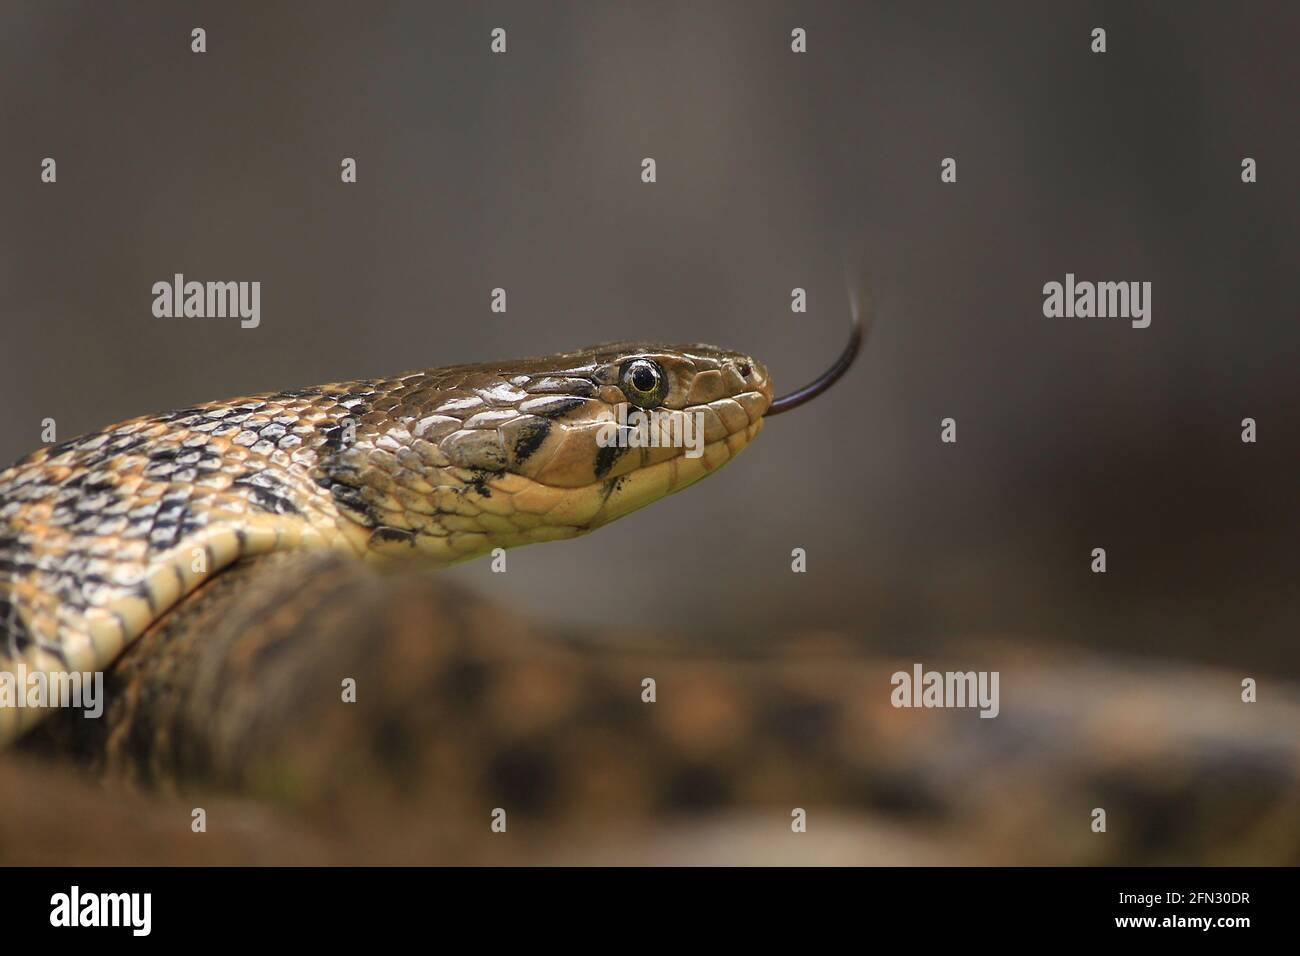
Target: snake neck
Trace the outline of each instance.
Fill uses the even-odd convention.
[[[375,383],[359,383],[208,404],[133,420],[41,450],[0,474],[0,672],[54,675],[64,671],[100,671],[167,609],[235,560],[268,552],[311,547],[364,548],[367,532],[342,512],[318,468],[332,441]],[[0,700],[0,743],[40,718],[40,708],[15,708]]]

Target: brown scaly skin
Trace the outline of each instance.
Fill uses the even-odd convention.
[[[685,487],[729,461],[757,432],[773,395],[765,368],[748,356],[703,345],[675,347],[621,343],[553,356],[435,369],[398,376],[253,396],[140,418],[39,451],[0,474],[0,669],[57,672],[101,670],[165,611],[236,560],[278,551],[329,548],[368,558],[416,555],[440,565],[514,546],[577,536]],[[689,458],[684,447],[601,447],[602,421],[627,402],[660,412],[698,416],[704,427],[702,456]],[[40,718],[39,709],[0,707],[0,745]]]
[[[184,796],[188,803],[159,802],[185,834],[191,806],[215,807],[204,843],[174,848],[180,862],[201,853],[262,862],[268,850],[247,847],[245,813],[222,803],[235,793],[280,816],[263,824],[282,861],[406,862],[1296,863],[1300,859],[1300,702],[1278,689],[1258,705],[1236,704],[1221,674],[1028,655],[1007,647],[930,648],[925,660],[937,669],[983,661],[1003,671],[1003,710],[994,721],[967,711],[906,711],[889,706],[890,674],[911,664],[867,653],[862,643],[813,634],[740,649],[711,646],[707,635],[626,634],[617,648],[541,628],[421,570],[370,568],[337,554],[278,555],[238,565],[202,587],[135,643],[109,674],[109,705],[101,721],[62,712],[22,743],[28,756],[70,755],[108,785]],[[1098,805],[1108,811],[1108,833],[1092,834],[1089,813]],[[807,835],[789,831],[794,806],[810,814]],[[508,812],[508,836],[489,831],[495,807]],[[356,703],[342,702],[341,683],[356,680]],[[646,677],[656,680],[656,702],[642,700]],[[21,850],[35,838],[15,832],[9,842]]]
[[[1016,690],[993,722],[968,712],[901,712],[888,706],[889,674],[911,663],[865,656],[857,642],[795,641],[789,648],[721,654],[695,633],[674,650],[662,634],[650,645],[587,647],[516,618],[423,572],[368,567],[354,557],[426,552],[440,564],[536,532],[580,533],[707,474],[756,432],[770,392],[761,366],[750,365],[745,429],[728,401],[707,396],[753,360],[719,352],[688,357],[693,378],[665,396],[665,403],[721,402],[712,413],[730,432],[696,468],[647,453],[604,462],[585,436],[595,404],[608,403],[625,350],[455,369],[257,397],[138,420],[36,455],[0,476],[0,582],[8,653],[72,653],[58,624],[77,624],[76,610],[111,607],[133,628],[138,608],[96,600],[140,547],[189,595],[153,621],[110,670],[103,720],[61,711],[0,763],[0,862],[886,862],[1294,863],[1300,860],[1299,702],[1279,688],[1257,706],[1234,705],[1220,675],[1028,660],[1003,648],[984,658]],[[199,531],[206,570],[190,579],[181,545]],[[193,805],[210,811],[210,831],[198,838],[188,829]],[[1086,824],[1092,807],[1107,807],[1111,831],[1093,835]],[[100,783],[69,775],[49,755],[71,756]],[[809,833],[790,833],[790,809],[808,809]],[[508,811],[509,836],[489,831],[489,812]],[[289,546],[335,543],[339,549],[297,554]],[[357,681],[357,703],[342,701],[342,679]],[[644,678],[657,680],[658,702],[642,701]]]

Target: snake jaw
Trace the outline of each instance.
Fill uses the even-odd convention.
[[[615,480],[601,508],[583,530],[592,530],[649,505],[663,497],[681,491],[720,469],[740,453],[763,428],[763,420],[761,416],[741,430],[705,445],[699,458],[675,457],[646,466]]]
[[[661,408],[649,410],[658,416],[649,429],[668,437],[685,435],[693,427],[701,434],[691,450],[667,440],[651,446],[614,448],[600,446],[600,430],[609,428],[617,406],[628,398],[617,386],[601,385],[592,401],[571,411],[563,420],[554,447],[535,449],[529,466],[490,485],[510,497],[517,519],[541,523],[523,533],[529,541],[538,535],[571,537],[586,533],[685,488],[722,467],[757,435],[772,399],[772,388],[765,366],[749,357],[700,345],[672,349],[640,347],[619,360],[646,358],[655,362],[671,380]],[[515,535],[507,535],[512,544],[519,540]]]
[[[507,365],[481,377],[467,376],[452,394],[445,394],[387,433],[389,441],[410,442],[420,458],[414,474],[398,475],[402,455],[377,454],[379,441],[362,437],[356,447],[342,452],[330,475],[357,487],[372,509],[369,551],[382,557],[418,552],[443,563],[458,562],[502,548],[579,536],[688,486],[723,466],[756,435],[773,396],[765,366],[749,357],[705,346],[613,345],[591,350],[600,360],[586,366],[565,367],[564,356],[554,356],[545,375],[514,375]],[[650,363],[655,369],[662,406],[644,410],[630,406],[621,380],[629,367]],[[485,410],[482,396],[496,396],[498,407]],[[632,413],[652,416],[632,427]]]

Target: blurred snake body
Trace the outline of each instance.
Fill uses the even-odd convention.
[[[843,374],[858,347],[862,328],[855,315],[854,337],[836,365],[811,385],[775,402],[765,366],[746,355],[705,345],[669,346],[623,343],[522,360],[438,368],[400,375],[268,393],[137,418],[40,450],[0,473],[0,672],[53,675],[104,670],[153,623],[207,580],[240,559],[298,549],[336,549],[371,561],[413,555],[444,565],[509,547],[578,536],[691,484],[727,463],[756,436],[766,417],[808,400]],[[684,447],[602,443],[597,436],[621,403],[660,413],[662,423],[685,413],[704,425],[703,453],[692,458]],[[44,708],[0,706],[0,744],[9,742],[41,720]]]

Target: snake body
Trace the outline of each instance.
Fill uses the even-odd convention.
[[[1120,862],[1294,862],[1300,855],[1296,739],[1300,700],[1283,689],[1249,708],[1222,693],[1224,675],[1014,655],[1005,648],[930,648],[926,662],[969,669],[973,659],[995,662],[1018,693],[996,722],[957,711],[919,714],[890,707],[887,689],[900,662],[827,634],[782,635],[774,646],[759,634],[720,655],[704,635],[623,628],[616,646],[515,616],[423,569],[481,555],[496,548],[577,536],[684,487],[726,464],[772,416],[814,397],[847,369],[862,333],[859,325],[839,361],[811,385],[774,400],[766,369],[751,357],[706,346],[615,345],[519,361],[457,366],[215,402],[133,420],[39,451],[0,474],[0,673],[105,669],[105,708],[100,720],[67,708],[27,735],[0,766],[0,862],[194,862],[195,858],[284,862],[829,861]],[[702,417],[705,443],[699,458],[672,444],[605,446],[597,435],[619,404]],[[188,822],[199,791],[254,801],[219,808],[215,835],[192,844]],[[44,711],[0,707],[0,742],[32,728]],[[509,808],[511,839],[502,841],[485,824],[489,808]],[[816,822],[807,835],[791,839],[790,807],[808,808]],[[1100,840],[1087,825],[1089,807],[1112,813],[1112,835]],[[657,679],[664,703],[646,705],[645,678]],[[362,689],[354,703],[340,702],[341,676]],[[126,782],[105,801],[103,783]]]
[[[756,435],[773,400],[766,368],[749,356],[705,345],[670,346],[618,343],[544,357],[440,368],[209,403],[134,419],[37,451],[0,474],[0,671],[54,674],[103,670],[166,611],[237,560],[297,549],[329,548],[371,561],[411,555],[443,565],[517,545],[575,537],[689,485],[725,464]],[[680,443],[604,443],[599,438],[621,403],[661,414],[658,426],[668,430],[686,414],[703,426],[703,453],[693,458]],[[14,739],[41,719],[42,708],[0,707],[0,744]]]

